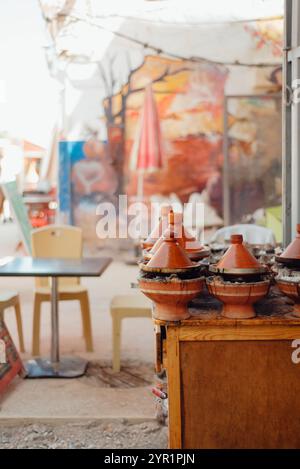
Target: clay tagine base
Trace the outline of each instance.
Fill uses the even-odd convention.
[[[221,313],[221,316],[231,319],[247,319],[254,318],[256,315],[255,311],[252,305],[245,304],[241,305],[233,304],[227,304],[223,304],[223,305]]]
[[[250,283],[226,282],[222,279],[217,277],[211,277],[207,279],[208,289],[210,293],[223,303],[222,316],[231,319],[245,319],[257,316],[252,305],[267,295],[271,281],[266,280]]]
[[[187,319],[191,316],[186,306],[187,305],[170,305],[170,304],[166,306],[165,304],[156,302],[153,311],[152,317],[155,319],[163,320],[168,321],[177,321]]]
[[[278,287],[281,291],[283,293],[294,301],[295,303],[293,307],[293,310],[291,314],[295,317],[300,318],[300,283],[298,282],[286,280],[278,279],[276,279],[276,283]]]
[[[194,298],[202,291],[204,284],[204,280],[203,276],[198,278],[185,280],[181,280],[177,278],[161,279],[157,279],[139,278],[139,285],[141,292],[155,303],[153,310],[153,317],[157,319],[169,321],[178,321],[189,318],[190,316],[187,305]]]
[[[300,318],[300,303],[295,303],[293,307],[292,316],[299,318]]]

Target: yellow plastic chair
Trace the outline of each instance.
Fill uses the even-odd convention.
[[[113,327],[112,331],[113,339],[113,357],[112,364],[113,372],[120,372],[120,357],[121,335],[121,330],[122,320],[125,318],[130,318],[145,317],[152,318],[152,303],[144,295],[140,294],[141,295],[118,295],[114,297],[111,302],[110,309]]]
[[[32,247],[32,256],[38,258],[65,258],[80,259],[82,256],[82,231],[79,227],[67,226],[51,225],[34,230],[31,235]],[[89,301],[87,289],[80,284],[80,279],[76,277],[59,278],[58,285],[59,297],[59,301],[79,300],[82,316],[83,334],[85,339],[87,351],[93,352],[93,343],[91,325]],[[32,354],[36,357],[40,352],[40,324],[41,306],[42,302],[51,302],[51,286],[48,278],[36,278],[36,286],[34,300],[33,325]]]
[[[22,319],[21,315],[20,302],[18,293],[14,292],[6,292],[4,293],[0,293],[0,319],[4,319],[4,313],[6,309],[11,307],[14,308],[15,312],[18,333],[19,339],[20,350],[23,354],[25,352],[23,332]]]

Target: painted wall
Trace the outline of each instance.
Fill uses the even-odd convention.
[[[168,195],[173,192],[184,202],[195,192],[207,191],[210,205],[222,216],[223,125],[224,94],[275,94],[281,91],[281,73],[276,63],[280,62],[281,28],[278,21],[243,24],[229,39],[232,48],[236,42],[236,54],[243,60],[241,51],[244,46],[244,62],[249,60],[249,66],[213,63],[207,60],[198,60],[171,58],[143,51],[128,43],[112,40],[110,49],[100,61],[95,64],[78,65],[70,64],[66,73],[66,116],[64,136],[69,141],[96,139],[106,141],[110,164],[118,180],[113,193],[124,192],[135,196],[137,189],[136,175],[129,170],[130,157],[144,96],[144,87],[151,81],[160,118],[164,147],[165,167],[160,173],[146,175],[144,185],[145,195]],[[254,104],[240,99],[238,103],[229,108],[229,121],[231,136],[231,161],[240,161],[246,158],[248,162],[255,162],[258,170],[250,175],[258,182],[264,177],[264,185],[269,187],[280,187],[280,151],[273,152],[271,158],[269,148],[280,148],[280,107],[272,101]],[[278,190],[273,199],[267,190],[258,192],[257,203],[248,206],[246,210],[255,210],[268,204],[277,204],[281,195]],[[179,43],[183,38],[168,35],[165,40],[162,32],[162,41],[170,45],[170,36]],[[195,31],[193,27],[185,36],[189,42]],[[150,38],[155,29],[149,27],[144,34]],[[212,45],[212,55],[218,54],[215,39]],[[249,215],[236,208],[237,217]],[[221,39],[224,29],[219,29],[218,34],[220,47]],[[263,67],[253,65],[261,60],[266,62]],[[231,52],[226,42],[226,53]],[[237,42],[238,31],[242,40]],[[79,211],[83,220],[85,214]]]

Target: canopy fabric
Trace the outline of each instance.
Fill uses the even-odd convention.
[[[45,49],[50,71],[62,86],[66,86],[64,124],[69,139],[81,139],[86,137],[86,128],[91,129],[102,139],[107,139],[106,120],[121,110],[116,98],[117,110],[108,105],[109,113],[101,105],[107,98],[111,103],[121,90],[124,96],[131,92],[127,85],[150,56],[178,62],[184,67],[183,61],[188,61],[189,67],[220,66],[227,75],[225,94],[250,94],[261,79],[270,75],[274,67],[280,67],[282,58],[283,0],[212,0],[208,2],[197,0],[148,1],[138,0],[101,2],[94,0],[40,0],[48,34],[48,43]],[[138,87],[143,90],[148,81],[139,80]],[[202,101],[213,100],[212,96],[202,96]],[[195,84],[195,94],[201,79],[200,75]],[[165,87],[169,91],[169,80],[166,76]],[[134,103],[135,109],[139,109],[140,103]],[[164,72],[168,76],[168,66]],[[242,74],[246,67],[248,73]]]
[[[216,22],[248,20],[273,16],[283,15],[283,0],[241,0],[210,0],[209,2],[198,0],[168,0],[158,1],[130,0],[125,2],[122,0],[112,0],[108,4],[104,5],[97,0],[91,0],[91,11],[95,14],[110,15],[114,14],[120,16],[129,17],[133,17],[146,20],[182,23],[193,23]]]
[[[111,0],[108,2],[99,2],[99,0],[78,0],[74,1],[56,0],[44,0],[42,3],[48,7],[48,13],[54,15],[58,8],[63,9],[65,13],[71,7],[74,12],[104,19],[116,17],[131,19],[137,19],[146,21],[183,24],[192,23],[196,24],[207,23],[225,22],[261,19],[279,16],[283,16],[284,4],[284,0],[210,0],[209,2],[202,0],[129,0]]]
[[[108,3],[95,1],[77,0],[70,2],[53,2],[41,0],[43,11],[46,18],[51,21],[60,13],[59,21],[55,20],[50,32],[55,38],[55,48],[57,54],[80,61],[91,60],[98,61],[104,60],[117,50],[122,52],[134,47],[139,51],[150,53],[153,49],[166,55],[187,59],[196,58],[223,63],[270,64],[278,63],[281,49],[280,43],[276,54],[272,54],[277,27],[268,23],[269,18],[277,18],[278,29],[282,29],[283,0],[213,0],[206,2],[197,0],[149,1],[136,0],[128,1],[113,0]],[[136,66],[137,57],[133,55],[131,59],[132,67]],[[265,20],[257,23],[255,19]]]

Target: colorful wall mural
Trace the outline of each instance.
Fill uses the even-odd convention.
[[[147,56],[143,65],[130,76],[129,81],[116,96],[110,97],[109,106],[112,111],[109,115],[117,115],[114,123],[124,129],[123,136],[124,144],[119,146],[124,152],[122,172],[123,190],[130,195],[135,195],[137,191],[137,175],[130,170],[130,156],[136,133],[144,97],[144,87],[151,81],[160,118],[164,149],[164,170],[144,176],[144,192],[146,196],[176,194],[182,202],[186,202],[191,194],[207,190],[211,204],[222,217],[223,206],[222,185],[223,155],[223,130],[224,96],[226,81],[230,72],[228,68],[208,63],[196,63],[189,61],[174,60],[156,56]],[[233,126],[236,144],[235,152],[244,152],[245,148],[258,168],[256,161],[269,161],[269,148],[280,148],[280,124],[281,117],[280,105],[274,105],[273,100],[267,101],[257,99],[249,112],[249,102],[240,99],[238,114],[229,110],[229,127]],[[280,77],[281,69],[271,67],[266,69],[257,71],[254,92],[259,94],[266,93],[276,94],[281,86]],[[280,152],[276,151],[272,153],[277,170],[266,174],[280,180]],[[243,126],[244,134],[236,135],[238,125]],[[242,216],[241,210],[237,210],[237,217]],[[257,178],[261,177],[260,168],[257,172]],[[261,198],[261,205],[265,204],[265,198]],[[243,68],[241,77],[246,73]],[[264,126],[257,126],[259,121]],[[270,186],[275,183],[272,178]],[[104,106],[108,106],[107,99]]]
[[[107,141],[101,144],[99,136],[88,138],[88,146],[100,146],[92,156],[85,145],[82,130],[77,142],[62,142],[60,149],[60,162],[64,164],[67,152],[73,155],[72,145],[78,145],[80,156],[70,156],[69,175],[64,180],[61,174],[61,208],[68,206],[71,221],[80,226],[92,225],[95,234],[96,215],[95,206],[103,199],[116,200],[117,194],[124,193],[132,197],[137,195],[137,173],[131,169],[130,162],[144,99],[145,86],[151,83],[159,115],[163,145],[164,169],[144,175],[143,191],[146,198],[153,196],[167,197],[174,193],[183,202],[187,202],[193,193],[206,194],[205,200],[216,212],[219,217],[223,217],[223,163],[224,95],[232,94],[277,96],[281,89],[281,68],[271,63],[280,62],[282,35],[282,21],[263,21],[243,24],[243,40],[248,51],[247,59],[263,55],[264,50],[271,61],[261,66],[234,63],[222,64],[207,60],[172,58],[162,54],[145,55],[141,64],[131,67],[131,56],[134,52],[134,48],[125,51],[122,73],[126,75],[123,85],[118,82],[121,72],[117,53],[98,65],[97,73],[91,78],[91,83],[100,82],[105,92],[105,99],[99,99],[99,113],[97,117],[102,135],[107,134]],[[249,218],[255,210],[280,204],[281,166],[280,136],[281,108],[277,99],[242,99],[231,102],[228,112],[230,147],[232,208],[234,222]],[[92,183],[87,194],[82,178]],[[64,201],[68,193],[71,197],[67,205]],[[77,110],[84,102],[84,92]],[[69,193],[63,184],[70,184]]]
[[[252,216],[256,210],[279,206],[281,202],[282,189],[281,180],[281,99],[281,95],[267,96],[258,96],[251,97],[227,97],[227,108],[229,124],[228,135],[228,172],[225,176],[224,182],[228,185],[230,206],[228,223],[232,224],[247,221],[253,222]]]
[[[143,66],[132,76],[131,81],[132,94],[128,98],[126,107],[125,162],[124,168],[125,176],[125,191],[131,194],[136,194],[136,177],[128,171],[128,164],[144,93],[143,88],[147,82],[151,81],[156,101],[161,124],[165,163],[162,171],[145,177],[144,186],[145,195],[159,194],[168,195],[173,192],[183,201],[187,201],[190,194],[194,192],[201,192],[205,187],[209,179],[213,177],[221,166],[222,144],[223,104],[224,88],[227,72],[224,68],[209,64],[200,65],[185,61],[180,61],[148,56]]]
[[[86,141],[61,141],[59,144],[59,200],[61,216],[64,223],[72,223],[85,229],[85,239],[95,239],[96,211],[97,205],[102,202],[116,202],[116,198],[115,194],[118,186],[118,176],[113,166],[109,155],[107,142],[90,140]]]

